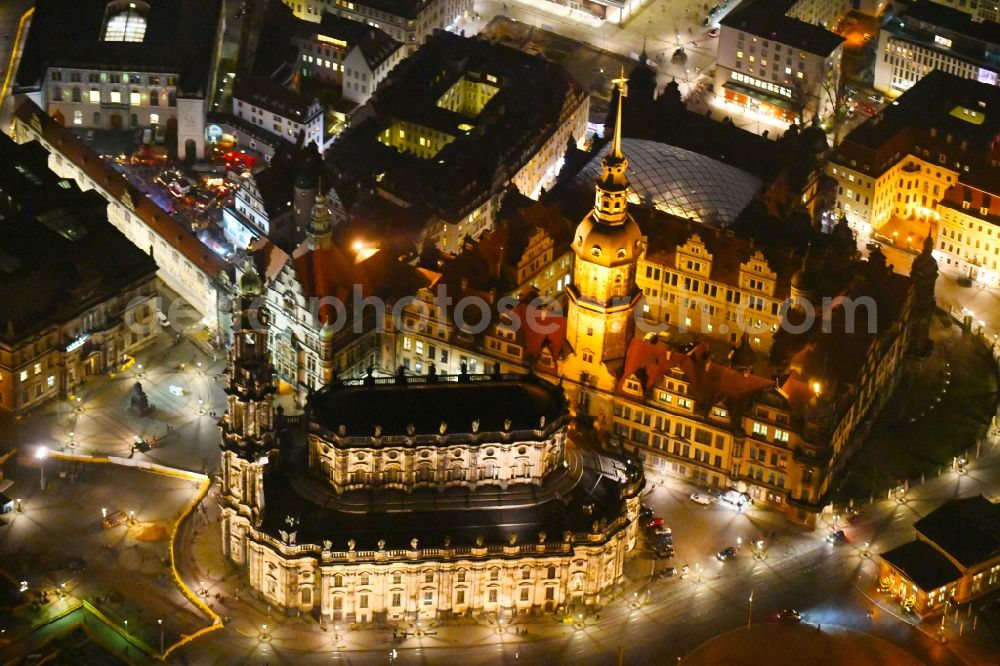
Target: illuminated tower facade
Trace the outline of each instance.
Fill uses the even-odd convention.
[[[264,506],[263,482],[266,468],[276,448],[273,396],[276,390],[274,369],[270,361],[267,346],[270,317],[264,302],[261,280],[250,258],[241,279],[234,309],[233,338],[227,370],[227,410],[220,422],[222,457],[222,482],[220,502],[222,511],[223,546],[226,556],[238,564],[246,559],[246,535],[249,527],[258,525]]]
[[[573,282],[568,289],[568,322],[567,339],[573,353],[563,363],[563,373],[570,384],[577,386],[576,405],[578,410],[600,416],[610,409],[610,404],[602,406],[593,402],[599,394],[607,394],[613,389],[620,363],[624,359],[627,345],[634,332],[634,315],[641,294],[635,283],[635,272],[642,241],[640,229],[627,210],[629,183],[627,178],[628,162],[621,150],[622,101],[626,94],[624,76],[614,82],[620,87],[612,144],[602,163],[602,170],[595,182],[595,205],[577,227],[572,244],[576,257]]]

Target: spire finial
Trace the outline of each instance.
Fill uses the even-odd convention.
[[[621,148],[621,125],[623,98],[627,96],[627,84],[628,80],[625,75],[624,68],[622,65],[620,78],[612,80],[619,92],[614,131],[611,149],[608,154],[614,158],[622,158],[623,154]]]

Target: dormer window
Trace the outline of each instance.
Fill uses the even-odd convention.
[[[103,41],[110,42],[143,42],[147,26],[148,4],[139,0],[134,1],[126,0],[115,0],[107,5],[104,26]]]

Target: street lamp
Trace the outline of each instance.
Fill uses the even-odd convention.
[[[135,524],[135,511],[130,509],[129,514],[129,520],[130,524]]]
[[[44,462],[48,455],[48,449],[44,446],[40,446],[36,452],[36,457],[39,461],[40,473],[40,490],[46,490],[46,484]]]
[[[164,652],[164,639],[163,622],[162,618],[157,620],[159,626],[160,632],[160,648],[161,656]]]
[[[75,442],[74,440],[75,436],[75,432],[71,431],[69,433],[69,445],[71,449],[76,447],[75,446]]]
[[[268,625],[266,623],[261,625],[261,635],[262,639],[266,640],[267,638],[267,629]]]
[[[15,510],[19,513],[23,513],[22,504],[22,499],[20,498],[15,499],[17,505]]]
[[[107,509],[106,507],[102,507],[101,510],[102,515],[102,519],[106,518],[107,516]]]
[[[753,603],[755,588],[751,592],[748,602],[749,602],[748,613],[747,629],[750,630],[752,615]]]
[[[142,378],[143,376],[143,365],[141,364],[137,364],[137,377]]]

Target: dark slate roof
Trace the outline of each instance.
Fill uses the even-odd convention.
[[[411,494],[384,491],[378,495],[383,502],[383,509],[351,514],[322,506],[331,490],[316,487],[322,484],[306,470],[303,460],[291,460],[282,473],[277,470],[264,479],[266,502],[262,518],[262,529],[276,538],[281,530],[289,531],[285,517],[298,517],[297,544],[319,544],[324,540],[332,540],[334,550],[343,550],[349,539],[355,539],[357,551],[376,550],[379,539],[384,539],[386,550],[409,549],[411,538],[418,538],[420,548],[440,548],[449,536],[453,547],[466,548],[475,544],[477,536],[482,536],[486,545],[507,544],[510,534],[517,534],[517,544],[535,544],[540,531],[546,531],[549,543],[561,541],[564,532],[590,532],[594,521],[607,520],[609,524],[625,513],[623,490],[639,491],[642,483],[642,469],[608,454],[581,449],[582,476],[573,487],[552,497],[552,491],[531,489],[530,496],[512,499],[511,495],[529,486],[513,486],[505,491],[494,488],[472,492],[465,489],[416,490]],[[456,508],[414,509],[412,502],[448,498],[458,496],[465,501],[449,504]],[[533,502],[530,498],[540,493],[545,497]]]
[[[117,200],[130,199],[133,203],[136,214],[171,246],[211,279],[217,278],[227,267],[226,262],[201,241],[188,225],[164,211],[154,202],[133,186],[90,148],[87,144],[62,125],[46,114],[30,99],[25,99],[16,109],[15,114],[17,121],[36,127],[43,137],[70,162],[91,178]]]
[[[317,99],[308,95],[284,86],[276,81],[260,77],[237,78],[233,92],[233,98],[261,108],[300,123],[308,122],[312,118],[309,113]]]
[[[936,545],[964,567],[970,567],[996,557],[1000,555],[1000,503],[995,503],[981,496],[951,500],[935,510],[914,524],[915,529],[925,538]]]
[[[48,152],[36,142],[18,145],[5,135],[0,138],[0,192],[4,193],[0,207],[0,340],[12,344],[52,325],[66,322],[96,304],[114,297],[129,287],[154,278],[157,267],[154,260],[136,247],[107,220],[107,202],[96,192],[81,193],[72,181],[59,178],[46,167]]]
[[[938,33],[945,32],[989,45],[1000,45],[1000,24],[990,21],[975,21],[968,13],[928,0],[919,0],[915,4],[901,12],[899,16],[886,24],[885,29],[893,33],[908,37],[934,45],[934,28],[939,28]],[[981,50],[970,48],[968,52],[960,54],[978,60],[983,60],[985,53]],[[937,45],[938,49],[945,53],[952,51],[956,45],[952,43],[953,49],[948,49]],[[964,44],[960,47],[972,47],[972,43]]]
[[[963,78],[938,70],[932,70],[890,105],[851,132],[834,150],[833,162],[847,166],[853,160],[856,164],[855,168],[877,176],[916,150],[927,151],[930,160],[943,153],[946,157],[945,162],[952,169],[956,161],[962,164],[961,180],[994,192],[1000,192],[1000,171],[996,167],[1000,154],[1000,87]],[[966,116],[961,109],[976,113],[976,117]]]
[[[784,15],[794,5],[794,0],[744,0],[739,6],[720,21],[720,25],[742,31],[760,37],[780,42],[813,54],[828,56],[843,42],[844,38],[824,28]]]
[[[314,22],[299,20],[299,29],[303,35],[311,38],[318,34],[344,41],[347,45],[347,51],[358,45],[368,65],[374,69],[403,45],[379,28],[329,12],[324,12],[318,26]]]
[[[146,0],[149,10],[144,41],[135,43],[102,41],[108,0],[37,0],[15,83],[15,90],[37,90],[42,83],[47,68],[57,67],[178,73],[178,96],[204,96],[214,56],[217,29],[221,12],[221,0]]]
[[[903,573],[921,589],[927,592],[934,590],[959,579],[962,575],[958,568],[946,557],[930,544],[920,540],[914,540],[881,554],[882,558]]]
[[[585,93],[564,69],[543,59],[506,46],[437,30],[416,53],[400,63],[385,79],[358,118],[366,117],[343,133],[328,151],[327,158],[333,168],[366,187],[377,187],[409,206],[423,205],[450,222],[466,215],[507,184],[502,174],[515,172],[536,152],[565,115],[583,101]],[[396,122],[411,122],[455,137],[430,160],[381,144],[379,136]],[[439,106],[438,101],[451,86],[466,76],[475,80],[495,76],[499,90],[474,119]],[[457,129],[467,124],[473,129]]]
[[[552,424],[569,412],[561,388],[532,376],[493,375],[467,375],[464,382],[461,377],[439,377],[437,382],[429,382],[424,378],[408,378],[408,382],[400,384],[393,378],[372,379],[367,387],[362,381],[332,383],[311,397],[308,408],[314,422],[335,434],[341,425],[346,426],[346,436],[369,437],[380,425],[384,436],[406,436],[408,425],[413,424],[416,435],[437,435],[442,422],[448,423],[448,434],[472,433],[472,422],[478,419],[480,433],[503,432],[506,419],[511,421],[509,431],[537,430],[544,415],[547,424]]]

